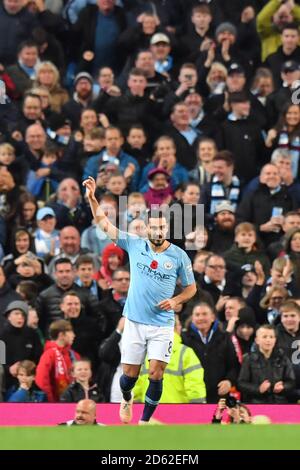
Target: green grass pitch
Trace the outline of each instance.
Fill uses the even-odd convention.
[[[224,426],[220,425],[160,426],[125,426],[89,427],[80,426],[68,427],[6,427],[0,428],[0,450],[20,449],[40,449],[71,450],[75,449],[102,450],[128,449],[133,450],[175,450],[246,449],[300,449],[300,425],[269,425],[232,425]]]

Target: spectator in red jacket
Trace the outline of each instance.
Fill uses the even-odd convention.
[[[46,342],[45,349],[37,368],[36,381],[37,384],[47,395],[48,402],[58,402],[61,395],[72,381],[72,366],[74,361],[80,359],[80,355],[70,348],[75,337],[71,323],[65,320],[59,320],[51,323],[49,330],[51,341]]]

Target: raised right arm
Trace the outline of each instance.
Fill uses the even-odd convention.
[[[90,176],[82,183],[86,190],[86,195],[88,199],[94,219],[101,230],[105,232],[112,241],[117,241],[119,233],[119,229],[112,224],[101,208],[95,196],[96,183],[94,179]]]

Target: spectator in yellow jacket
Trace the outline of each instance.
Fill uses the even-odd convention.
[[[283,0],[270,0],[260,11],[257,16],[257,31],[260,37],[262,45],[262,61],[264,62],[269,55],[277,51],[278,47],[281,46],[281,29],[285,24],[295,22],[300,24],[300,5],[295,4],[294,0],[289,0],[283,3]]]
[[[181,333],[181,327],[177,314],[175,317],[175,329],[173,349],[170,361],[165,371],[163,392],[160,403],[206,403],[206,390],[204,380],[204,371],[198,358],[192,349],[182,344],[180,335]],[[141,370],[139,378],[133,390],[135,402],[144,402],[146,392],[148,385],[148,377],[149,367],[147,358],[146,358]]]

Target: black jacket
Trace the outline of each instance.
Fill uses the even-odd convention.
[[[74,283],[69,289],[64,290],[57,286],[56,284],[43,291],[38,297],[36,303],[36,307],[39,318],[39,326],[44,334],[47,334],[49,325],[54,321],[63,318],[60,308],[60,303],[65,292],[70,290],[74,291],[79,295],[84,313],[88,316],[98,319],[100,325],[101,323],[101,314],[99,308],[99,303],[96,297],[90,294],[83,288]]]
[[[229,380],[233,385],[236,383],[239,367],[234,348],[229,334],[220,330],[216,330],[208,344],[203,343],[198,333],[193,330],[190,325],[188,330],[182,334],[183,343],[192,348],[198,357],[204,369],[204,378],[207,394],[207,403],[217,403],[220,398],[218,394],[218,383],[223,380]]]
[[[81,10],[79,15],[78,20],[72,28],[74,34],[73,38],[75,42],[72,45],[79,56],[79,62],[78,69],[91,72],[93,68],[93,61],[85,61],[82,57],[83,52],[88,50],[94,52],[97,21],[99,9],[97,5],[88,5]],[[123,8],[115,7],[113,14],[119,27],[121,33],[126,29],[126,17]],[[118,69],[121,70],[124,60],[124,54],[122,57],[122,52],[119,48],[118,56],[115,58],[115,62],[118,66]]]
[[[233,274],[230,277],[226,278],[226,283],[224,289],[221,291],[215,284],[207,282],[204,276],[200,277],[198,284],[204,291],[209,293],[213,299],[214,305],[218,302],[220,296],[236,296],[241,297],[241,288],[235,279]]]
[[[101,341],[103,337],[103,331],[105,326],[105,322],[99,323],[97,319],[89,317],[81,313],[79,317],[70,319],[75,335],[75,337],[72,348],[82,357],[88,357],[92,362],[93,367],[96,367],[98,362],[98,348]],[[101,320],[103,318],[101,315]]]
[[[238,388],[242,393],[244,403],[245,402],[261,404],[268,403],[275,403],[280,404],[287,403],[287,394],[292,392],[295,388],[295,376],[291,362],[281,349],[275,349],[268,360],[258,351],[245,356],[242,365],[238,381]],[[271,381],[271,386],[269,390],[262,395],[259,391],[259,386],[266,380]],[[281,380],[284,385],[284,391],[278,394],[273,392],[274,385]]]
[[[74,403],[78,403],[79,401],[87,398],[84,388],[77,382],[75,382],[68,386],[68,387],[60,397],[60,402]],[[88,398],[91,399],[97,403],[103,402],[103,397],[101,393],[98,388],[97,383],[90,386],[88,393]]]
[[[268,55],[265,65],[271,69],[273,76],[275,84],[275,89],[279,88],[282,84],[281,75],[281,70],[284,63],[292,60],[298,63],[300,62],[300,48],[298,45],[291,55],[287,55],[283,52],[283,48],[284,47],[280,46],[275,53]]]
[[[192,145],[189,144],[185,137],[181,135],[181,133],[172,125],[170,125],[165,128],[164,134],[170,137],[174,140],[176,148],[176,152],[177,162],[184,166],[186,169],[191,170],[194,168],[197,162],[197,150],[199,139],[200,138],[196,138]]]
[[[0,329],[0,340],[4,341],[6,348],[6,364],[4,365],[5,373],[5,383],[7,389],[19,382],[9,373],[10,366],[19,361],[26,360],[30,360],[37,364],[42,353],[42,346],[37,332],[33,329],[26,326],[19,328],[14,327],[6,320]]]
[[[97,382],[101,391],[105,398],[105,402],[110,402],[111,387],[114,375],[118,366],[119,366],[121,359],[121,354],[119,344],[121,336],[115,329],[108,338],[104,340],[99,349],[99,357],[101,364],[98,371],[98,375]]]
[[[17,300],[21,300],[21,296],[11,288],[8,282],[5,282],[3,286],[0,289],[0,326],[4,320],[4,313],[5,309],[10,302]]]
[[[246,221],[255,224],[259,230],[259,226],[269,221],[272,215],[273,207],[281,207],[284,214],[296,208],[296,204],[289,194],[287,189],[283,185],[279,192],[272,194],[267,186],[263,184],[260,184],[257,190],[248,195],[245,195],[238,207],[236,214],[237,220],[238,222],[242,222]],[[280,234],[272,232],[268,233],[260,232],[261,240],[267,245],[280,239]]]
[[[257,176],[258,170],[266,161],[264,142],[262,136],[261,129],[255,120],[251,117],[246,119],[240,119],[235,121],[227,119],[223,124],[216,138],[218,147],[220,149],[225,149],[231,151],[234,155],[234,161],[235,173],[242,181],[247,182],[256,176]]]
[[[122,315],[124,307],[118,302],[113,298],[113,294],[112,290],[108,290],[106,294],[105,291],[102,299],[99,303],[99,307],[102,314],[105,320],[105,327],[104,338],[109,337],[116,327]]]
[[[285,329],[281,323],[277,327],[277,347],[281,348],[289,359],[292,362],[296,380],[297,398],[300,398],[300,370],[298,342],[300,341],[300,330],[294,335],[292,335]],[[295,354],[295,357],[292,356]]]
[[[209,231],[209,235],[208,244],[206,248],[211,251],[218,254],[222,254],[229,249],[232,245],[234,241],[234,229],[230,230],[222,230],[216,223]]]

